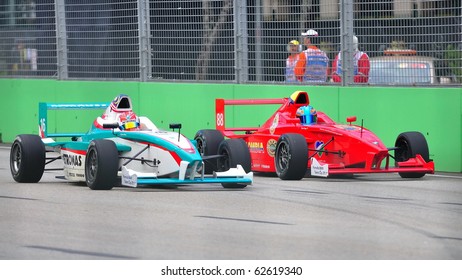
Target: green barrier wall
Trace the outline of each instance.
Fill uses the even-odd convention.
[[[215,98],[232,99],[286,97],[296,90],[306,90],[309,94],[311,104],[319,111],[323,111],[337,121],[345,124],[347,116],[357,116],[357,125],[361,124],[375,132],[387,146],[392,146],[399,133],[406,131],[420,131],[426,136],[430,150],[430,154],[438,171],[462,172],[462,88],[399,88],[312,86],[215,84],[117,82],[91,81],[68,81],[46,80],[12,79],[0,80],[0,89],[2,102],[0,134],[3,142],[11,143],[17,134],[28,133],[38,134],[38,102],[64,103],[69,102],[109,102],[119,93],[129,94],[132,98],[136,112],[140,115],[148,116],[159,128],[168,129],[168,123],[182,123],[182,134],[192,138],[197,130],[205,128],[214,128]],[[95,118],[103,112],[95,110],[81,111],[50,112],[49,132],[86,132]],[[257,126],[267,119],[275,109],[275,104],[261,106],[244,106],[227,108],[227,126]]]

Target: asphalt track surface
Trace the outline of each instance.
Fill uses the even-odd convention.
[[[0,259],[41,260],[75,260],[121,260],[228,260],[239,259],[262,260],[323,260],[390,259],[395,260],[462,259],[462,173],[440,173],[413,180],[401,179],[398,174],[379,174],[332,178],[305,178],[300,181],[283,181],[275,177],[255,175],[254,185],[241,190],[229,190],[217,185],[139,188],[117,187],[109,191],[93,191],[84,185],[70,183],[54,177],[63,174],[58,171],[47,171],[38,184],[19,184],[12,179],[9,167],[9,145],[1,145],[0,153]]]

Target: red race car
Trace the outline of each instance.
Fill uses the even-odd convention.
[[[336,174],[375,173],[386,173],[397,172],[403,178],[419,178],[428,173],[434,173],[434,163],[429,157],[429,151],[426,139],[420,132],[404,132],[397,137],[394,147],[387,148],[375,134],[362,126],[352,125],[356,117],[347,118],[348,124],[341,124],[337,123],[324,113],[318,112],[310,106],[309,97],[306,91],[296,91],[289,98],[269,99],[254,99],[232,100],[216,99],[216,130],[211,129],[201,130],[196,133],[195,137],[197,148],[206,160],[206,172],[212,172],[235,164],[222,158],[230,159],[234,157],[226,157],[227,149],[223,149],[222,144],[224,137],[241,139],[247,143],[251,157],[251,165],[245,168],[257,172],[265,172],[276,173],[282,180],[299,180],[310,170],[311,175],[325,177]],[[260,127],[243,127],[231,128],[225,127],[225,106],[240,105],[260,105],[262,104],[282,104],[275,113]],[[223,155],[217,158],[209,155]]]

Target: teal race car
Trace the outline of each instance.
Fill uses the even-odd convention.
[[[118,95],[111,103],[89,103],[67,104],[39,103],[39,125],[40,135],[26,134],[17,135],[11,147],[10,158],[10,169],[14,180],[20,183],[36,183],[40,181],[44,172],[48,170],[56,170],[56,168],[46,169],[49,164],[60,160],[65,179],[72,182],[85,182],[92,190],[108,190],[118,185],[133,187],[160,185],[206,184],[220,183],[224,188],[243,188],[253,183],[253,174],[250,170],[251,160],[247,144],[241,139],[229,139],[221,141],[217,154],[204,157],[197,150],[195,140],[190,140],[180,133],[181,124],[170,124],[171,132],[160,129],[147,117],[139,117],[133,112],[131,98],[127,95]],[[47,133],[48,110],[64,110],[66,109],[105,109],[104,113],[95,119],[87,133]],[[217,171],[210,174],[204,172],[204,160],[216,159],[219,164]],[[63,138],[71,139],[66,141],[56,141]]]

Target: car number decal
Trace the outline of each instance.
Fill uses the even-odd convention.
[[[220,126],[224,126],[224,118],[223,113],[218,113],[216,117],[216,122],[217,126],[222,127]]]

